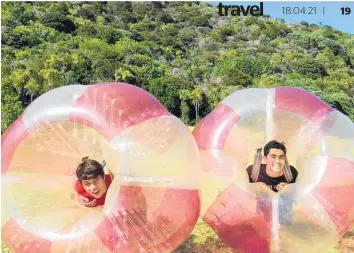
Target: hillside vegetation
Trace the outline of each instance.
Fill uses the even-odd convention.
[[[294,86],[303,88],[318,96],[330,105],[354,120],[354,36],[334,29],[329,26],[319,26],[305,22],[298,24],[288,24],[281,20],[275,20],[268,17],[219,17],[217,8],[207,3],[187,2],[2,2],[2,76],[1,81],[2,93],[2,133],[34,99],[49,90],[61,86],[72,84],[90,84],[115,81],[125,82],[141,87],[156,96],[167,109],[188,124],[194,124],[211,111],[225,96],[239,89],[254,87]]]

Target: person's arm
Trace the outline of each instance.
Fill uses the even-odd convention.
[[[77,198],[78,202],[82,205],[85,205],[88,201],[89,203],[89,199],[79,194],[77,194]]]
[[[284,182],[279,183],[276,187],[277,191],[279,191],[283,189],[286,185],[290,184],[295,183],[297,178],[298,174],[297,170],[292,166],[290,166],[290,167],[293,177],[292,181],[290,183]]]
[[[289,183],[295,183],[297,178],[298,174],[297,170],[292,166],[290,166],[293,177],[292,181]]]
[[[277,187],[275,187],[278,192],[283,189],[287,184],[288,186],[288,183],[286,182],[282,182],[277,185],[275,186]]]
[[[97,206],[96,199],[92,199],[94,200],[88,202],[84,204],[84,206],[89,207],[96,207]]]
[[[252,183],[251,175],[252,173],[252,167],[254,166],[250,165],[246,170],[249,178],[249,182]]]
[[[94,199],[90,201],[89,198],[86,197],[79,194],[78,195],[77,199],[80,204],[87,207],[95,207],[97,206],[96,201],[96,199]]]

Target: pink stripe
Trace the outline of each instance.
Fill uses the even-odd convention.
[[[147,92],[135,86],[123,83],[103,83],[101,84],[94,85],[85,90],[85,93],[76,100],[73,107],[79,108],[89,113],[85,116],[78,113],[71,115],[70,120],[93,128],[100,132],[110,140],[125,128],[139,123],[150,118],[165,115],[171,115],[160,103],[157,99]]]
[[[47,240],[41,238],[30,233],[26,230],[19,226],[19,225],[14,219],[10,219],[9,221],[5,223],[1,230],[1,237],[3,242],[8,246],[13,249],[15,253],[49,253],[51,246],[51,242]]]
[[[212,227],[221,239],[228,245],[239,252],[256,253],[269,253],[270,251],[271,202],[266,200],[258,200],[233,183],[219,196],[209,208],[204,216],[203,220]],[[250,209],[249,206],[257,206],[256,210]]]
[[[124,234],[132,236],[134,232],[134,228],[140,229],[140,226],[133,226],[135,225],[128,220],[123,226],[122,220],[123,214],[122,214],[124,210],[129,211],[133,210],[137,208],[146,206],[145,199],[143,195],[140,187],[128,186],[123,186],[123,184],[120,188],[119,194],[114,205],[113,210],[95,230],[96,235],[102,242],[105,246],[113,252],[134,252],[139,250],[131,238],[124,238]],[[121,216],[118,219],[118,213]]]
[[[115,212],[125,210],[130,211],[142,207],[146,208],[145,197],[151,199],[154,193],[163,189],[150,187],[144,190],[145,193],[152,194],[150,197],[142,195],[141,187],[121,186],[118,198],[112,214],[108,217],[96,228],[95,233],[101,240],[103,244],[113,252],[140,252],[137,244],[134,239],[146,238],[138,242],[144,250],[150,249],[154,252],[170,252],[179,246],[190,234],[194,227],[199,215],[200,205],[198,190],[168,189],[164,190],[165,194],[158,207],[153,214],[154,220],[151,222],[136,223],[136,227],[133,222],[128,221],[126,228],[121,225],[120,220]],[[125,242],[120,234],[126,233],[129,237]]]
[[[324,116],[333,111],[333,109],[313,94],[302,89],[291,87],[279,87],[275,89],[275,98],[276,108],[296,113],[308,119],[318,119]]]
[[[174,232],[167,236],[167,240],[163,241],[163,247],[169,251],[160,251],[163,252],[171,252],[184,242],[188,237],[191,233],[199,217],[200,209],[200,200],[198,190],[177,189],[173,188],[174,189],[166,189],[164,196],[159,206],[152,215],[155,217],[155,224],[166,228],[166,231],[170,230]]]
[[[28,135],[28,133],[26,129],[21,115],[5,132],[2,136],[1,139],[1,144],[2,148],[1,155],[1,172],[3,176],[8,170],[10,164],[14,154],[18,146]]]
[[[336,226],[338,232],[342,237],[346,232],[354,223],[354,201],[353,197],[354,189],[354,162],[348,160],[344,158],[332,157],[328,159],[327,168],[320,182],[313,191],[316,198],[322,205],[333,222]],[[348,179],[350,183],[345,185],[341,185],[341,182],[348,182]],[[333,182],[337,182],[332,186],[328,186],[328,184],[333,185]]]
[[[193,134],[196,140],[200,150],[217,149],[222,150],[224,146],[226,139],[233,127],[240,118],[240,116],[233,110],[225,104],[219,104],[216,108],[201,121],[194,129]]]
[[[188,225],[193,227],[197,220],[199,216],[200,208],[200,201],[199,197],[198,190],[177,189],[173,188],[174,189],[166,189],[163,199],[160,203],[159,207],[154,213],[155,216],[162,216],[166,217],[170,216],[172,220],[176,215],[183,214],[183,218]]]

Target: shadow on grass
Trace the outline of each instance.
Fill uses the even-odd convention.
[[[350,237],[354,239],[354,229],[349,231],[342,237],[345,238]]]

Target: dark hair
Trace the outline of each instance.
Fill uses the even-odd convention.
[[[263,153],[264,151],[264,156],[267,156],[272,148],[277,149],[279,149],[283,151],[285,156],[286,154],[286,148],[284,144],[285,143],[281,143],[275,140],[273,140],[269,142],[264,146]]]
[[[97,178],[100,176],[104,178],[104,173],[103,166],[98,162],[95,160],[87,158],[89,157],[85,157],[81,159],[83,160],[82,161],[78,166],[76,171],[76,175],[80,182],[83,180],[87,180],[95,178]]]

